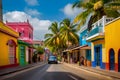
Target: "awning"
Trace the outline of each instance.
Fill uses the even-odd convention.
[[[91,47],[89,46],[84,46],[86,47],[82,47],[79,49],[91,49]]]
[[[87,45],[83,45],[85,46],[81,46],[70,49],[65,50],[62,52],[66,52],[74,50],[81,50],[85,49],[83,50],[90,49],[91,49],[91,47]]]

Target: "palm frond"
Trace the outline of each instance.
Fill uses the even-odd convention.
[[[78,8],[82,7],[82,2],[83,4],[82,0],[80,0],[74,3],[73,4],[72,8],[78,7]]]
[[[53,36],[53,34],[47,33],[49,34],[45,34],[44,38],[48,38]]]
[[[105,9],[105,12],[108,17],[112,17],[116,18],[120,16],[120,14],[117,10],[109,9]]]
[[[108,7],[110,9],[116,10],[120,10],[120,1],[118,2],[113,2],[106,5],[106,7]]]

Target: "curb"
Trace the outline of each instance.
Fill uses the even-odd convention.
[[[11,71],[1,74],[0,75],[1,76],[7,75],[13,73],[21,71],[27,69],[34,67],[38,65],[42,65],[42,66],[46,64],[47,63],[40,63],[42,64],[37,64],[29,66],[26,66],[22,68]]]

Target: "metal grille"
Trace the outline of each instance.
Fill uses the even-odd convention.
[[[9,46],[9,62],[10,64],[14,64],[15,62],[15,46]]]

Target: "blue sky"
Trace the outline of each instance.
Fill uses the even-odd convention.
[[[72,20],[81,10],[77,8],[73,9],[70,7],[72,7],[72,3],[73,3],[78,0],[2,0],[3,2],[3,17],[4,21],[15,21],[20,22],[24,21],[23,22],[27,20],[28,18],[30,22],[34,29],[34,39],[44,40],[44,34],[48,32],[48,30],[47,30],[50,25],[53,21],[57,21],[59,22],[63,20],[65,18],[70,18]]]

